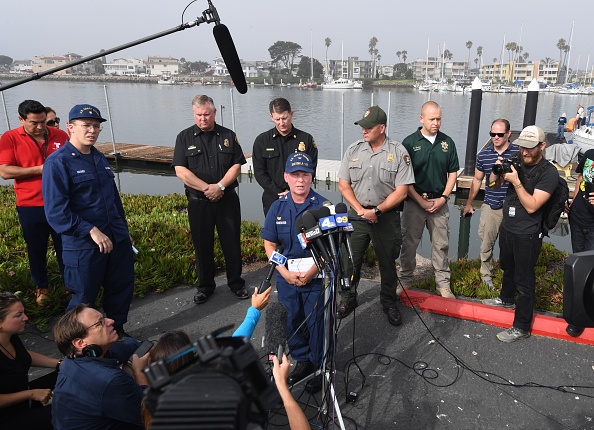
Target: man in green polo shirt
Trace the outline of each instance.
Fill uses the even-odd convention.
[[[435,273],[437,292],[443,297],[456,299],[450,288],[450,274],[448,254],[449,244],[449,215],[448,200],[456,182],[459,163],[455,145],[452,139],[440,131],[442,112],[440,106],[431,100],[423,104],[420,117],[421,127],[414,133],[404,139],[403,145],[410,154],[416,182],[408,188],[408,198],[405,203],[402,218],[403,240],[401,256],[400,276],[401,286],[407,288],[411,286],[416,265],[416,251],[425,227],[429,230],[432,244],[432,263]],[[397,293],[401,293],[400,285]]]

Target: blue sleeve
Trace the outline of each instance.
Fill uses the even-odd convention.
[[[278,234],[275,221],[276,219],[276,212],[275,207],[277,202],[274,202],[270,208],[265,219],[264,226],[260,234],[261,238],[270,242],[279,243]]]
[[[232,337],[246,337],[250,339],[259,320],[262,313],[252,305],[248,310],[245,318],[241,325],[237,329],[233,334]]]
[[[130,375],[124,372],[119,372],[110,382],[105,391],[102,406],[102,413],[105,417],[139,426],[143,426],[143,421],[141,411],[141,405],[144,391],[144,387],[136,384]]]
[[[58,157],[53,154],[44,163],[42,178],[42,192],[44,200],[44,209],[48,222],[57,233],[71,235],[77,237],[83,237],[88,234],[94,226],[81,218],[70,210],[70,203],[69,186],[70,178],[66,168]]]

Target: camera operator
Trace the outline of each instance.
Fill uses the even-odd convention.
[[[545,134],[539,127],[533,125],[524,128],[518,139],[512,142],[520,147],[519,159],[503,160],[500,156],[490,175],[490,186],[496,188],[501,186],[506,182],[510,183],[503,205],[503,218],[500,230],[500,263],[503,273],[502,288],[499,297],[483,300],[483,304],[513,308],[516,289],[518,296],[513,324],[511,328],[496,335],[501,342],[512,342],[530,336],[535,298],[535,267],[541,248],[543,235],[542,230],[542,208],[554,191],[558,182],[558,173],[555,167],[544,158],[543,153],[546,145]]]

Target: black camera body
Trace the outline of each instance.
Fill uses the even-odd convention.
[[[521,161],[519,156],[517,154],[503,160],[502,160],[501,164],[493,164],[493,173],[499,176],[512,172],[511,167],[513,165],[518,172],[520,171]]]

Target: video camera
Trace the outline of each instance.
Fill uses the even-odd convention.
[[[151,429],[194,429],[198,428],[235,429],[247,430],[249,424],[265,425],[270,410],[278,405],[280,398],[278,391],[266,372],[249,340],[243,337],[228,337],[216,338],[214,333],[200,338],[192,344],[177,351],[165,359],[153,363],[144,370],[151,386],[145,391],[144,403],[152,416]],[[189,354],[192,360],[170,374],[166,365],[183,358],[187,358]]]
[[[493,164],[493,173],[499,176],[512,172],[511,168],[512,164],[514,166],[516,171],[520,173],[521,160],[518,154],[512,156],[503,160],[502,160],[501,164]]]

